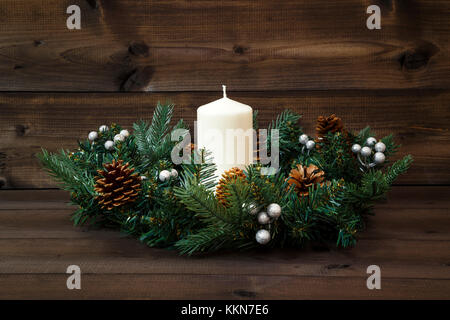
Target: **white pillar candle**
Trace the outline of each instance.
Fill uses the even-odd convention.
[[[217,166],[216,176],[218,181],[224,172],[234,167],[242,169],[253,162],[253,115],[251,107],[228,98],[226,94],[226,87],[223,85],[223,98],[199,107],[197,110],[197,142],[199,149],[204,148],[209,151],[213,157],[213,161]]]

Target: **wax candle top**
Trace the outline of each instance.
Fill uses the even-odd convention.
[[[214,101],[199,107],[196,111],[206,114],[223,115],[252,112],[252,108],[247,105],[233,100],[228,98],[226,94],[226,87],[227,86],[223,85],[223,98]]]

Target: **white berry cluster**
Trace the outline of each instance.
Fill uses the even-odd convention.
[[[175,179],[178,177],[178,173],[176,169],[171,169],[170,171],[168,170],[162,170],[159,174],[159,179],[162,183],[163,182],[167,181],[171,179]]]
[[[262,225],[269,225],[270,229],[270,223],[277,219],[281,216],[281,207],[278,203],[273,203],[268,206],[266,211],[261,211],[254,205],[250,206],[250,215],[256,215],[258,223]],[[271,236],[269,231],[265,229],[259,229],[256,234],[256,241],[260,244],[267,244],[271,240]]]
[[[358,144],[354,144],[352,147],[352,152],[358,155],[358,159],[361,165],[367,169],[383,163],[385,162],[385,158],[384,151],[386,150],[386,146],[383,142],[379,142],[373,137],[369,137],[365,142],[364,146],[362,147]],[[370,161],[370,159],[373,155],[373,162]]]
[[[315,144],[314,140],[310,139],[309,138],[306,134],[301,134],[299,138],[299,143],[303,145],[307,150],[312,150],[314,148]]]
[[[124,129],[120,131],[120,133],[115,135],[113,139],[114,140],[107,140],[104,144],[105,149],[107,150],[111,150],[113,149],[115,144],[118,143],[124,142],[129,136],[130,135],[129,131]],[[98,132],[102,133],[104,133],[108,131],[109,130],[108,126],[104,125],[103,125],[101,126],[100,126],[98,131],[93,131],[88,134],[88,139],[92,142],[93,142],[99,138],[99,136]]]

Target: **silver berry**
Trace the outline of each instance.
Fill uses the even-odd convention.
[[[368,139],[367,137],[366,144],[366,145],[370,147],[374,146],[377,142],[377,140],[373,137],[369,137]]]
[[[269,217],[276,219],[281,216],[281,210],[282,212],[280,205],[276,203],[273,203],[269,205],[267,209],[267,213]]]
[[[358,144],[354,144],[351,149],[353,153],[357,154],[358,153],[361,151],[361,146]]]
[[[257,215],[259,211],[257,206],[254,204],[250,204],[249,207],[249,211],[250,215]]]
[[[268,224],[270,222],[270,218],[266,212],[259,212],[257,217],[258,223],[262,224],[265,225],[263,224]]]
[[[299,138],[299,143],[305,145],[308,141],[309,139],[307,135],[306,134],[302,134]]]
[[[386,150],[386,146],[383,142],[379,142],[375,144],[374,148],[376,152],[384,152]]]
[[[315,144],[316,143],[312,140],[310,140],[306,143],[306,147],[308,150],[312,150],[314,148]]]
[[[377,164],[381,164],[385,162],[385,155],[381,152],[376,152],[374,156],[374,162]]]
[[[178,173],[176,169],[172,169],[170,172],[170,174],[172,178],[176,178],[178,177]]]
[[[120,131],[120,135],[124,136],[126,138],[130,136],[128,135],[130,135],[128,130],[125,129]]]
[[[112,150],[114,147],[114,142],[110,140],[106,141],[104,145],[106,150]]]
[[[116,134],[114,137],[114,142],[121,142],[125,141],[125,136],[124,136],[121,134]]]
[[[99,132],[103,133],[104,132],[108,131],[109,130],[108,126],[104,125],[103,125],[99,127]]]
[[[98,133],[95,131],[93,131],[88,134],[88,139],[91,141],[93,141],[97,139],[98,137]]]
[[[372,151],[372,149],[366,146],[362,148],[361,151],[362,152],[360,152],[363,157],[367,157],[371,155]]]
[[[147,177],[143,175],[141,176],[140,177],[142,181],[147,180]]]
[[[263,229],[259,230],[258,230],[255,237],[257,242],[262,245],[266,244],[271,240],[271,236],[269,232],[267,230]]]
[[[159,180],[163,182],[164,182],[170,179],[171,177],[171,173],[167,170],[162,170],[159,174]]]

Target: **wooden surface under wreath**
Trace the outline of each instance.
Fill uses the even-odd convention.
[[[0,247],[0,299],[106,299],[361,299],[448,299],[450,295],[450,134],[450,19],[443,14],[450,11],[450,1],[358,1],[354,0],[294,1],[220,1],[206,5],[207,1],[78,1],[83,13],[83,28],[78,31],[67,31],[65,13],[72,0],[1,0],[0,7],[3,17],[0,56],[0,163]],[[335,113],[344,118],[347,128],[356,131],[368,125],[381,137],[393,132],[402,147],[397,158],[411,152],[415,160],[407,175],[402,176],[389,194],[387,202],[378,204],[368,226],[355,248],[349,249],[311,245],[307,250],[258,250],[240,253],[220,253],[205,257],[181,257],[174,251],[150,248],[115,231],[94,231],[73,227],[67,193],[59,190],[40,167],[35,155],[43,148],[54,151],[64,146],[70,149],[93,128],[105,123],[119,123],[128,129],[136,119],[149,119],[157,102],[168,99],[176,104],[174,120],[185,119],[192,128],[196,107],[218,98],[215,90],[224,82],[233,98],[258,109],[261,128],[287,107],[303,115],[302,126],[307,134],[314,135],[314,123],[318,116]],[[382,30],[365,29],[366,6],[377,3],[382,11]],[[82,290],[67,290],[67,266],[78,264],[82,271]],[[370,264],[381,267],[381,290],[367,290],[367,268]]]

